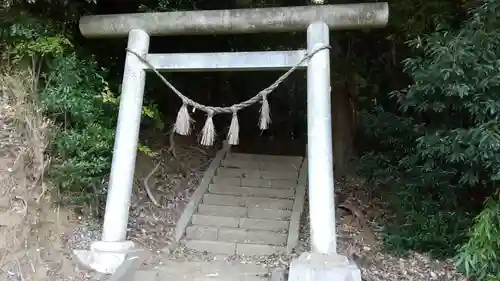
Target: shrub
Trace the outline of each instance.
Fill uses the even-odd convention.
[[[388,139],[381,141],[381,152],[364,155],[362,171],[382,178],[393,188],[391,207],[397,211],[397,216],[390,222],[386,242],[396,248],[429,251],[446,257],[458,253],[458,263],[467,274],[482,280],[500,279],[500,262],[496,254],[500,250],[499,221],[500,206],[495,198],[490,198],[484,206],[483,201],[497,190],[496,183],[500,177],[500,97],[498,93],[500,82],[500,18],[500,2],[492,0],[487,0],[470,12],[470,17],[456,33],[443,28],[429,35],[408,42],[421,56],[405,59],[405,71],[413,78],[413,83],[404,90],[391,93],[400,106],[400,111],[395,114],[380,111],[371,114],[365,123],[365,133],[378,140],[390,132]],[[465,235],[471,226],[470,235]],[[471,219],[476,216],[475,222]]]
[[[31,17],[17,17],[12,20],[4,23],[0,32],[1,36],[7,43],[4,47],[4,56],[14,61],[21,67],[26,61],[34,66],[38,70],[39,88],[39,98],[45,115],[56,123],[58,130],[55,140],[49,151],[52,161],[48,174],[53,184],[57,187],[59,202],[82,206],[93,203],[105,194],[106,177],[110,170],[113,147],[114,134],[118,112],[119,97],[110,90],[118,85],[110,86],[106,80],[108,72],[99,65],[93,56],[81,54],[70,40],[71,36],[65,33],[62,25],[46,20],[42,20]],[[157,120],[157,111],[155,106],[143,106],[143,116]],[[147,152],[147,148],[140,145],[140,149]]]

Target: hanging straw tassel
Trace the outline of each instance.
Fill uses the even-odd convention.
[[[205,146],[212,146],[214,142],[215,138],[215,130],[213,120],[213,111],[209,111],[208,114],[207,119],[203,128],[202,133],[201,144]]]
[[[231,145],[238,145],[239,143],[239,124],[237,114],[237,110],[233,108],[233,114],[231,122],[229,129],[228,136],[228,143]]]
[[[262,106],[260,112],[261,114],[259,122],[259,126],[261,130],[267,130],[271,121],[270,116],[270,107],[267,98],[267,94],[262,94]]]
[[[177,117],[176,122],[174,126],[174,130],[180,135],[184,135],[185,136],[190,134],[191,130],[190,126],[192,121],[191,117],[189,115],[186,102],[185,104],[184,102],[177,115]]]

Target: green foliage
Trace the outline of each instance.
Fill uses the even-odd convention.
[[[56,158],[53,166],[49,171],[49,176],[58,184],[60,193],[64,202],[76,203],[83,201],[87,202],[95,197],[95,190],[102,191],[102,182],[109,171],[109,166],[112,154],[114,131],[117,113],[117,108],[115,104],[103,102],[102,94],[109,87],[103,77],[105,73],[94,60],[79,58],[74,52],[60,56],[55,56],[48,65],[45,78],[46,86],[41,93],[41,101],[49,117],[61,123],[61,130],[53,148]]]
[[[391,220],[386,230],[385,241],[387,248],[400,252],[410,249],[428,252],[437,257],[449,256],[455,254],[455,245],[464,242],[463,233],[470,224],[470,217],[465,210],[458,209],[457,192],[466,193],[454,185],[450,185],[450,179],[448,175],[437,169],[433,169],[426,166],[425,160],[419,157],[420,152],[414,142],[425,133],[425,128],[414,119],[393,114],[378,109],[373,114],[363,113],[364,132],[374,140],[380,140],[376,152],[367,153],[361,159],[360,173],[381,180],[386,185],[387,197],[390,207],[396,215]]]
[[[461,270],[469,276],[473,276],[478,280],[496,281],[500,279],[499,257],[500,249],[500,219],[500,199],[497,193],[497,195],[488,199],[482,212],[476,218],[474,226],[471,230],[468,242],[461,247],[457,260],[457,264]]]
[[[138,10],[141,12],[167,12],[179,10],[196,10],[196,1],[192,0],[160,0],[158,1],[153,1],[153,3],[149,3],[145,1],[139,5]]]
[[[118,113],[119,98],[114,95],[105,79],[106,71],[100,67],[94,59],[80,57],[73,53],[69,53],[62,56],[56,56],[50,63],[46,78],[46,88],[41,94],[43,104],[50,117],[60,122],[62,127],[57,140],[54,145],[54,150],[58,158],[49,175],[58,182],[63,201],[73,203],[82,202],[88,202],[94,198],[96,191],[104,193],[104,180],[109,172],[113,148],[114,135]],[[157,121],[157,111],[155,107],[143,106],[142,116]],[[140,150],[146,154],[152,156],[151,150],[144,146],[140,146]]]
[[[52,166],[47,174],[57,187],[60,202],[76,205],[95,203],[95,199],[105,193],[104,184],[110,169],[113,147],[114,134],[118,112],[119,98],[113,93],[112,88],[106,80],[107,70],[99,66],[94,57],[81,54],[60,26],[47,20],[36,20],[32,17],[20,17],[13,21],[4,23],[1,34],[7,45],[5,54],[15,62],[21,62],[27,59],[36,60],[40,75],[40,101],[47,116],[59,124],[59,130],[50,151],[52,159]],[[143,116],[154,121],[159,125],[163,125],[158,119],[158,111],[155,106],[143,106]],[[152,151],[144,146],[140,146],[140,151],[152,156]]]
[[[7,9],[20,4],[26,4],[24,3],[31,4],[39,3],[46,4],[51,4],[56,3],[60,5],[67,5],[71,2],[79,4],[80,3],[91,3],[95,4],[99,1],[95,0],[62,0],[64,1],[58,0],[0,0],[0,8]]]
[[[498,93],[500,82],[500,20],[497,16],[500,12],[500,2],[489,0],[472,11],[470,18],[457,32],[441,29],[429,35],[412,40],[409,44],[420,56],[404,60],[405,70],[412,78],[414,82],[404,90],[391,93],[401,108],[397,114],[380,111],[373,113],[365,124],[365,133],[372,138],[380,140],[380,146],[377,151],[364,155],[362,172],[367,173],[371,168],[376,170],[369,175],[382,179],[389,185],[392,192],[391,205],[398,215],[389,224],[386,242],[394,248],[426,251],[445,256],[456,254],[458,245],[465,243],[459,250],[459,263],[468,275],[484,280],[493,277],[500,278],[500,261],[496,255],[500,249],[499,205],[497,200],[489,199],[484,210],[478,214],[484,199],[496,192],[495,184],[500,177],[500,97]],[[473,225],[469,238],[464,234]],[[474,226],[472,219],[477,214]]]
[[[397,24],[398,36],[409,38],[434,30],[437,26],[443,23],[448,23],[457,18],[457,14],[465,5],[469,1],[465,0],[460,1],[452,0],[431,1],[421,0],[400,0],[398,1],[389,1],[391,12],[390,19],[391,23]]]
[[[72,46],[71,42],[67,38],[63,37],[44,37],[39,40],[22,41],[12,47],[11,52],[15,60],[19,60],[26,56],[31,57],[44,56],[49,54],[52,55],[60,55],[64,53],[65,49]]]

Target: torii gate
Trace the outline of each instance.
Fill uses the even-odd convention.
[[[145,57],[155,69],[168,71],[231,70],[273,70],[288,69],[299,63],[305,54],[311,53],[319,48],[323,48],[299,67],[307,68],[308,178],[312,253],[304,254],[292,262],[289,280],[344,280],[348,277],[360,281],[359,270],[336,252],[336,242],[330,96],[330,53],[324,47],[329,45],[329,30],[372,28],[384,27],[388,23],[389,11],[387,3],[367,3],[366,4],[320,5],[274,8],[146,13],[84,16],[80,21],[81,34],[89,38],[128,37],[128,49]],[[126,58],[108,194],[101,241],[93,242],[90,251],[75,251],[76,255],[91,268],[104,273],[113,273],[124,261],[126,253],[134,249],[134,242],[126,240],[126,235],[136,156],[146,73],[151,68],[129,51]],[[150,36],[221,34],[300,31],[307,29],[307,50],[285,51],[178,54],[148,54]]]

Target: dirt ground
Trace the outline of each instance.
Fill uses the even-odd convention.
[[[469,280],[457,272],[452,260],[441,261],[432,259],[427,255],[416,253],[411,253],[406,257],[400,257],[384,251],[381,244],[383,226],[376,222],[383,220],[385,215],[383,209],[384,203],[376,196],[372,186],[365,184],[363,180],[356,177],[351,177],[336,183],[336,194],[338,198],[342,198],[337,209],[337,230],[338,236],[337,240],[339,252],[355,261],[361,269],[363,280],[370,281],[425,281],[429,280],[450,281],[462,281]],[[302,218],[299,251],[306,251],[310,249],[309,224],[307,207]]]

